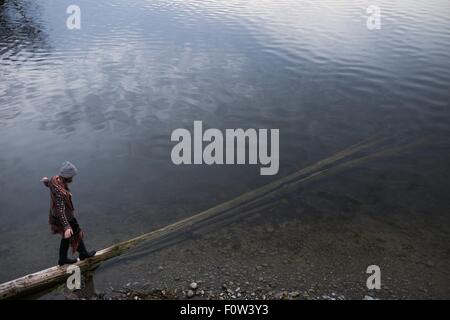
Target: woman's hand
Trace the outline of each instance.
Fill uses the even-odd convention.
[[[49,180],[50,181],[48,177],[43,177],[40,181],[46,186],[50,185],[49,184]]]
[[[73,232],[71,228],[69,228],[65,230],[64,233],[64,238],[68,239],[69,238],[73,235]]]

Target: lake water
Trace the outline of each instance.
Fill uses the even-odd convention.
[[[55,175],[62,161],[69,160],[77,165],[79,172],[72,187],[79,219],[88,236],[88,242],[100,248],[186,217],[292,172],[375,134],[406,135],[412,140],[430,135],[434,141],[448,139],[450,132],[450,2],[446,0],[428,0],[375,1],[381,9],[381,30],[368,30],[366,8],[374,1],[220,0],[76,0],[0,0],[0,282],[53,265],[56,261],[58,238],[48,233],[47,218],[49,201],[48,192],[39,181],[40,177]],[[170,133],[177,128],[192,129],[194,120],[201,120],[206,128],[280,128],[280,170],[277,176],[259,176],[259,166],[176,166],[172,164]],[[68,30],[66,8],[74,3],[81,7],[81,30]],[[448,215],[445,189],[450,185],[444,181],[437,189],[435,208]],[[436,156],[429,154],[431,165],[445,170],[446,162],[432,159],[450,159],[446,148],[441,148]],[[408,162],[411,157],[404,160],[411,172],[424,171]],[[370,174],[362,185],[370,185]]]

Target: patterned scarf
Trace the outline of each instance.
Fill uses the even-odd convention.
[[[63,182],[60,176],[53,176],[48,183],[48,187],[52,187],[56,189],[62,195],[66,208],[72,211],[74,210],[72,199],[72,195],[66,183]],[[83,231],[79,228],[78,224],[74,218],[76,227],[75,231],[72,227],[73,233],[70,239],[73,254],[77,251],[80,242],[84,235]],[[58,233],[64,236],[64,229],[58,222],[56,218],[51,215],[49,221],[51,228],[54,233]],[[53,193],[51,193],[52,199],[52,206],[53,210],[57,210],[56,203]]]
[[[60,176],[55,176],[53,177],[52,177],[49,183],[52,186],[59,191],[59,192],[63,197],[65,203],[68,208],[73,212],[74,208],[72,201],[72,195],[67,185],[62,180]]]

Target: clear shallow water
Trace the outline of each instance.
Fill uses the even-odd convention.
[[[92,242],[101,247],[190,215],[269,181],[276,177],[260,177],[257,166],[204,167],[174,166],[170,160],[170,132],[179,127],[192,128],[193,120],[202,120],[207,127],[226,128],[281,128],[280,177],[378,132],[405,133],[415,137],[431,134],[438,138],[447,138],[449,133],[450,39],[450,3],[446,1],[377,1],[382,11],[382,29],[373,31],[366,29],[366,1],[217,1],[77,1],[82,13],[82,30],[72,31],[65,28],[66,8],[72,1],[20,1],[0,0],[0,219],[0,280],[5,280],[54,264],[58,240],[47,232],[48,193],[39,183],[40,176],[54,174],[65,159],[76,163],[80,172],[73,187],[79,217]],[[47,247],[39,257],[26,254]]]

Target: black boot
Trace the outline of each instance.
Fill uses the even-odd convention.
[[[96,252],[97,251],[87,251],[83,240],[80,240],[77,251],[79,252],[79,256],[80,260],[84,260],[91,257],[95,256]]]
[[[67,255],[70,244],[70,241],[71,240],[62,238],[60,243],[59,254],[59,258],[58,265],[61,266],[67,264],[72,264],[77,262],[77,260],[75,259],[68,258]]]

